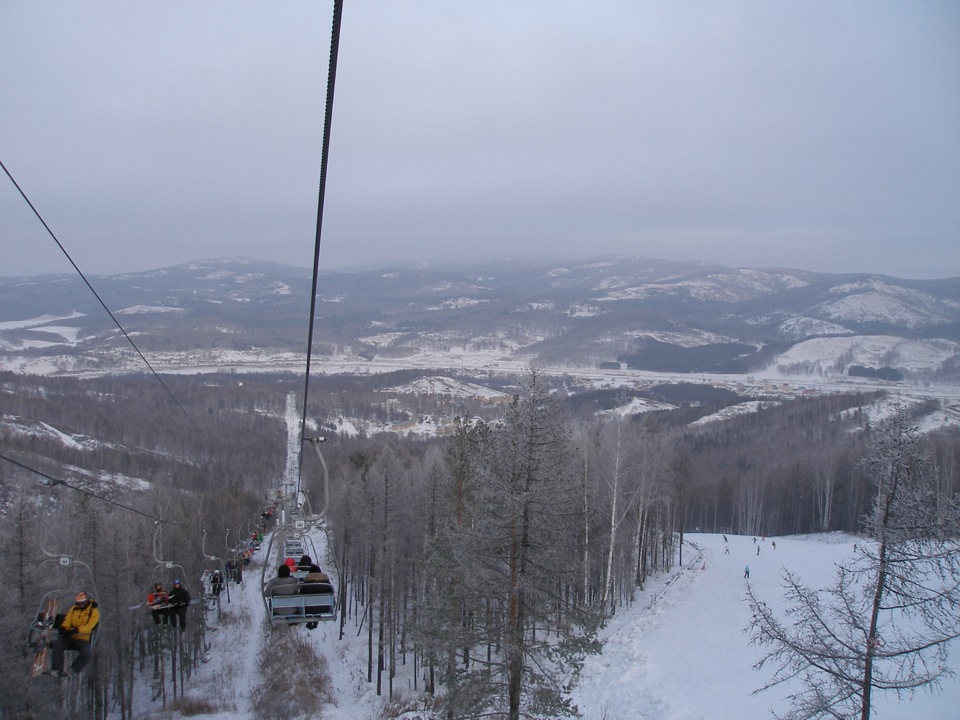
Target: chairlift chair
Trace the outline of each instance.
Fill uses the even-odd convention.
[[[31,674],[37,675],[44,671],[49,647],[78,593],[83,591],[97,607],[98,595],[92,571],[87,564],[65,555],[56,556],[44,550],[49,557],[41,562],[38,569],[41,577],[56,576],[53,584],[57,586],[47,591],[41,596],[36,613],[31,617],[28,627],[28,645],[35,654]],[[96,643],[103,620],[102,615],[91,633],[89,643],[91,652],[95,649]]]
[[[297,561],[305,554],[317,559],[316,548],[311,537],[306,533],[310,526],[302,517],[270,534],[266,557],[271,557],[272,544],[277,540],[276,564],[264,563],[261,573],[262,598],[267,616],[272,624],[297,624],[335,620],[337,616],[336,596],[332,583],[303,583],[309,573],[305,570],[293,569],[290,575],[298,581],[296,593],[272,595],[266,593],[268,568],[273,571],[290,556]]]

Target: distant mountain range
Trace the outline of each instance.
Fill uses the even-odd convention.
[[[574,368],[624,368],[687,373],[745,373],[775,369],[785,375],[867,375],[891,380],[960,381],[960,279],[912,280],[865,274],[829,274],[790,269],[749,269],[624,257],[605,257],[586,262],[558,263],[500,260],[466,264],[323,273],[317,287],[316,356],[355,363],[449,356],[453,366],[469,365],[471,357],[527,359]],[[105,305],[148,357],[156,353],[162,370],[236,360],[248,368],[302,358],[306,349],[311,283],[309,270],[257,261],[226,257],[152,271],[89,278]],[[78,276],[52,275],[0,279],[0,368],[44,374],[143,370],[113,320]]]

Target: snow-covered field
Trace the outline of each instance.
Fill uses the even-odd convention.
[[[853,538],[843,535],[769,538],[729,537],[730,555],[724,554],[725,543],[721,535],[690,534],[685,549],[685,569],[650,580],[631,606],[623,607],[603,631],[604,652],[588,659],[572,697],[586,720],[758,720],[771,717],[770,710],[785,711],[786,687],[755,696],[751,693],[768,677],[751,669],[760,652],[750,647],[743,629],[750,618],[744,591],[744,566],[749,564],[754,588],[772,607],[781,606],[780,569],[786,566],[817,588],[831,583],[835,564],[852,553]],[[204,664],[187,692],[187,697],[222,698],[229,707],[214,715],[198,716],[206,720],[255,720],[242,688],[252,688],[258,681],[255,656],[264,612],[259,595],[259,571],[265,558],[256,556],[242,586],[234,586],[222,620],[209,619],[221,629],[212,634],[211,662]],[[338,639],[338,623],[325,623],[313,632],[301,627],[279,627],[268,632],[269,642],[282,642],[293,634],[304,634],[329,663],[336,702],[323,716],[347,720],[373,720],[386,701],[376,695],[375,685],[366,683],[366,635],[351,617],[342,640]],[[946,681],[941,694],[922,693],[900,703],[895,697],[876,696],[873,720],[955,720],[960,702],[960,680]],[[412,660],[394,678],[395,692],[408,707],[418,707],[418,694],[413,688]],[[960,643],[953,642],[952,667],[960,671]],[[217,685],[227,677],[235,690],[228,699]],[[429,717],[415,710],[400,716],[409,719]],[[323,532],[313,531],[316,544],[323,545]],[[179,717],[159,713],[150,717]],[[327,569],[327,559],[321,556],[321,564]]]

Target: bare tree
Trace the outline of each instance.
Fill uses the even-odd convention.
[[[837,475],[837,462],[834,454],[819,451],[815,454],[811,454],[809,461],[810,468],[808,474],[812,489],[815,511],[815,526],[822,532],[830,531]]]
[[[638,480],[638,495],[633,503],[634,527],[631,552],[633,581],[630,585],[629,601],[634,599],[636,588],[642,589],[646,577],[651,570],[666,569],[672,560],[673,532],[668,522],[669,512],[664,512],[670,501],[666,482],[669,450],[670,444],[662,434],[653,431],[649,423],[640,423],[636,428],[639,459],[636,469]],[[670,552],[665,554],[671,559],[664,563],[660,562],[661,553],[657,549],[665,543],[669,544]]]
[[[776,666],[775,675],[758,692],[798,678],[803,689],[791,695],[792,709],[783,717],[793,720],[858,717],[870,720],[872,690],[891,691],[904,698],[921,688],[934,689],[951,673],[946,663],[947,643],[960,635],[960,508],[956,498],[948,501],[937,490],[937,475],[921,451],[919,432],[911,426],[908,412],[901,410],[878,427],[865,462],[877,487],[872,509],[863,522],[870,540],[856,545],[855,559],[839,567],[834,585],[820,592],[804,586],[795,574],[784,572],[789,623],[783,623],[747,584],[747,594],[752,616],[749,627],[752,644],[769,649],[756,666],[758,670],[770,662]]]
[[[607,545],[602,575],[603,583],[599,606],[600,613],[612,615],[615,607],[614,592],[615,582],[629,588],[628,596],[632,598],[637,566],[636,554],[639,550],[642,525],[638,520],[650,499],[654,479],[662,462],[662,446],[644,426],[629,422],[619,416],[601,424],[597,436],[597,457],[595,474],[599,480],[600,490],[596,513],[601,514],[606,525]],[[635,525],[630,537],[622,537],[631,522]],[[614,563],[617,557],[624,557],[624,566],[617,568]],[[630,577],[623,577],[625,570]]]

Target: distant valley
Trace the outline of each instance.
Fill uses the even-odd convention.
[[[835,275],[788,269],[741,269],[623,257],[564,264],[496,261],[459,266],[434,266],[322,273],[318,287],[313,368],[320,373],[363,372],[412,367],[507,373],[534,364],[563,371],[628,371],[693,375],[704,374],[823,380],[861,377],[903,384],[956,384],[960,378],[960,279],[908,280],[872,275]],[[105,304],[159,372],[302,370],[305,357],[311,281],[309,270],[227,257],[152,271],[90,278]],[[60,275],[0,279],[0,368],[20,373],[55,375],[143,372],[143,363],[79,276]]]

